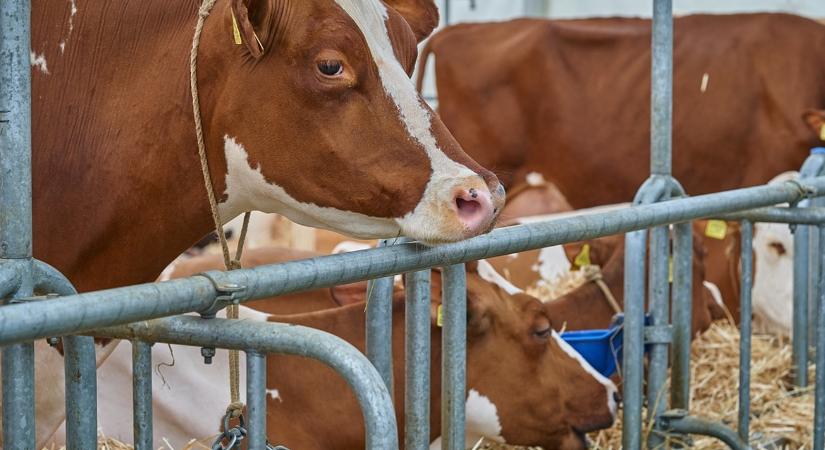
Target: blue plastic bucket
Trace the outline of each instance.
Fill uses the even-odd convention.
[[[580,353],[587,362],[597,371],[607,378],[614,374],[621,359],[623,329],[619,324],[608,329],[569,331],[564,332],[561,337]]]
[[[567,342],[597,371],[607,378],[615,373],[622,360],[623,330],[624,314],[618,314],[614,317],[611,327],[607,329],[603,329],[572,331],[566,331],[560,336]],[[650,317],[646,316],[645,321],[647,326]],[[648,350],[646,345],[645,352]]]

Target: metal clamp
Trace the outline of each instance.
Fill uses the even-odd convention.
[[[644,331],[644,336],[645,344],[670,344],[672,341],[673,330],[671,325],[661,325],[657,326],[645,326]]]
[[[239,300],[235,295],[247,288],[244,286],[232,283],[219,283],[209,272],[201,272],[194,276],[201,276],[209,280],[213,287],[218,293],[211,305],[205,309],[199,312],[202,318],[207,319],[211,319],[215,317],[218,311],[232,304],[238,304]]]

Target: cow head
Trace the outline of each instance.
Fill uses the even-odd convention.
[[[418,95],[409,77],[417,55],[417,43],[429,34],[437,23],[438,13],[431,0],[228,0],[217,4],[205,24],[199,54],[198,73],[207,147],[216,153],[209,156],[218,192],[222,192],[221,215],[227,219],[247,209],[281,213],[297,222],[362,238],[391,237],[401,234],[430,244],[461,240],[490,230],[504,201],[504,191],[495,176],[467,156],[449,132]]]
[[[467,357],[467,432],[472,436],[482,436],[515,445],[540,446],[544,448],[573,449],[586,448],[584,433],[609,426],[613,423],[616,407],[617,392],[614,384],[599,374],[552,329],[551,321],[538,300],[520,292],[495,273],[490,265],[482,260],[476,273],[471,266],[467,281],[468,322]],[[433,277],[436,287],[438,277]]]

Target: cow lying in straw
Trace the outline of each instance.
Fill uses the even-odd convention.
[[[552,328],[546,306],[534,298],[516,291],[487,265],[483,262],[468,272],[467,422],[468,446],[483,436],[501,442],[567,449],[585,449],[584,433],[613,424],[617,395],[614,384],[594,371]],[[339,376],[319,363],[300,358],[274,355],[268,357],[268,434],[273,441],[298,449],[348,449],[364,447],[364,428],[356,399]],[[174,365],[160,365],[154,375],[155,442],[166,438],[176,449],[193,437],[202,438],[216,434],[219,420],[227,403],[225,356],[221,353],[211,367],[203,365],[198,349],[174,346],[173,357],[165,345],[156,344],[153,349],[155,364],[174,360]],[[131,362],[129,347],[121,345],[100,370],[100,428],[110,436],[128,441],[131,432],[130,399],[122,390],[129,382]],[[243,307],[244,319],[288,322],[318,328],[340,336],[363,351],[364,345],[364,303],[291,316],[276,316]],[[432,355],[431,440],[437,440],[439,432],[441,330],[436,323],[436,310],[441,301],[439,272],[432,272]],[[393,344],[396,409],[399,420],[403,414],[404,292],[400,287],[394,294]],[[252,305],[262,310],[281,301],[277,298]],[[360,302],[366,294],[362,284]]]

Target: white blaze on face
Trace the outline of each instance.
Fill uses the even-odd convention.
[[[522,293],[525,292],[514,285],[495,270],[491,264],[485,260],[478,260],[478,274],[482,279],[499,287],[506,292],[511,295]]]
[[[404,125],[411,138],[422,147],[431,162],[432,172],[421,201],[416,208],[398,221],[403,230],[426,230],[432,227],[433,214],[439,210],[437,205],[453,203],[453,188],[463,182],[466,188],[474,187],[489,195],[486,187],[480,177],[468,168],[448,158],[438,146],[431,129],[431,115],[422,103],[411,80],[395,57],[386,24],[388,13],[386,8],[379,0],[336,0],[337,4],[349,15],[363,34],[377,68],[384,90],[398,108],[399,118]]]
[[[617,389],[614,383],[597,371],[585,360],[583,356],[579,353],[555,331],[552,331],[552,336],[562,350],[579,363],[585,371],[605,387],[605,392],[608,409],[615,418],[617,407],[615,396]]]
[[[754,328],[759,331],[788,335],[792,334],[793,274],[793,256],[794,252],[793,237],[787,224],[755,223],[753,239],[754,263],[752,302],[754,317]],[[781,174],[772,179],[768,184],[777,184],[798,179],[798,172],[790,171]]]
[[[760,331],[788,335],[792,333],[793,311],[793,256],[794,252],[793,237],[787,224],[757,223],[754,227],[753,247],[754,257],[753,291],[752,296],[754,319],[754,328]]]
[[[704,279],[703,284],[704,288],[708,290],[714,302],[720,307],[725,308],[724,300],[723,300],[721,292],[717,285],[709,281],[705,280]]]
[[[260,167],[254,168],[250,166],[245,148],[232,137],[224,136],[224,150],[227,163],[226,190],[227,200],[218,206],[222,219],[228,220],[245,211],[254,210],[272,213],[278,213],[288,217],[293,221],[307,226],[335,230],[347,230],[350,235],[360,238],[371,238],[398,235],[399,227],[395,220],[370,217],[363,214],[301,202],[290,196],[281,186],[267,182],[262,173]]]

